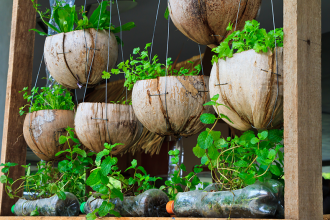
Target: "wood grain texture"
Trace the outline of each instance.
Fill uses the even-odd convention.
[[[298,220],[320,220],[323,218],[322,201],[322,152],[321,145],[322,138],[321,101],[321,0],[284,0],[284,91],[284,134],[285,156],[285,217]]]
[[[109,70],[114,67],[118,57],[118,45],[114,34],[112,32],[109,38],[108,32],[104,30],[97,31],[92,28],[85,30],[79,30],[67,33],[62,33],[47,37],[45,41],[44,51],[45,63],[50,73],[58,83],[70,89],[75,89],[79,88],[77,83],[84,85],[88,82],[89,87],[95,85],[102,80],[102,72],[107,69],[108,59],[109,58]],[[108,54],[108,48],[109,50],[109,56]]]
[[[28,30],[35,27],[36,19],[36,13],[32,5],[31,1],[23,0],[13,0],[13,7],[10,44],[9,65],[7,80],[6,101],[3,128],[3,133],[1,157],[1,163],[9,162],[14,162],[22,165],[26,163],[26,144],[23,137],[23,127],[24,117],[19,117],[19,108],[27,103],[26,102],[21,94],[17,92],[27,86],[31,87],[32,79],[32,72],[34,45],[35,32]],[[5,192],[4,185],[0,184],[0,215],[11,215],[10,208],[17,200],[11,200]],[[25,174],[24,173],[24,169],[19,167],[10,169],[10,177],[15,179]]]
[[[239,13],[237,21],[237,30],[241,30],[245,26],[245,21],[254,19],[258,14],[261,4],[261,0],[221,0],[223,1],[215,0],[169,0],[168,6],[170,13],[170,17],[174,24],[185,36],[199,44],[206,45],[212,48],[218,46],[231,32],[226,30],[229,23],[235,24],[238,11],[239,8]]]
[[[40,159],[47,161],[56,160],[60,160],[65,158],[65,153],[57,157],[55,155],[60,151],[67,150],[69,147],[68,143],[62,144],[59,143],[59,139],[61,135],[67,136],[66,128],[69,127],[74,128],[74,111],[66,110],[41,110],[35,112],[29,113],[26,115],[23,126],[23,133],[25,140],[30,148]],[[71,140],[70,145],[73,146],[73,142]]]
[[[218,102],[229,107],[221,106],[217,107],[218,111],[229,117],[232,123],[225,119],[222,119],[236,129],[243,131],[249,130],[252,126],[257,129],[269,129],[275,126],[283,123],[283,82],[282,78],[283,72],[283,48],[277,48],[277,54],[270,51],[266,53],[258,53],[253,50],[250,50],[235,54],[232,58],[227,58],[226,60],[220,59],[213,66],[210,78],[210,97],[219,94]],[[279,76],[274,73],[278,72]]]

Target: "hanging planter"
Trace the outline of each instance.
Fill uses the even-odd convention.
[[[198,119],[202,113],[209,113],[213,112],[212,106],[202,106],[209,100],[208,87],[209,76],[168,76],[154,79],[144,80],[137,81],[133,87],[132,100],[134,110],[137,117],[142,124],[149,130],[160,135],[173,135],[186,137],[197,133],[206,126]]]
[[[75,119],[75,129],[77,136],[81,143],[94,152],[98,153],[104,149],[104,143],[121,143],[125,145],[119,145],[112,150],[113,155],[123,152],[133,145],[139,138],[143,130],[142,125],[137,119],[131,105],[104,103],[85,103],[87,102],[79,104]]]
[[[16,203],[12,208],[13,215],[21,216],[29,216],[33,213],[38,213],[38,216],[79,216],[79,202],[76,196],[71,193],[65,192],[65,200],[60,199],[57,195],[47,198],[33,200],[19,199]]]
[[[45,63],[50,73],[56,81],[67,88],[76,89],[83,85],[87,85],[91,86],[95,85],[102,80],[102,73],[109,65],[110,70],[115,64],[118,57],[118,46],[116,38],[113,33],[110,33],[110,41],[108,31],[102,30],[97,31],[93,28],[84,30],[79,30],[71,32],[57,34],[46,38],[44,49],[44,55]],[[109,53],[108,50],[108,40],[109,42]],[[107,63],[109,56],[109,64]]]
[[[211,72],[210,81],[210,97],[219,94],[218,102],[229,107],[230,109],[223,106],[217,106],[220,113],[228,116],[232,123],[225,119],[224,120],[233,127],[239,130],[244,131],[251,129],[252,126],[258,129],[266,129],[269,123],[269,128],[277,126],[283,122],[283,48],[277,48],[277,57],[278,69],[276,68],[275,53],[269,51],[266,53],[258,53],[253,50],[250,50],[236,54],[231,58],[225,60],[219,59],[218,63],[214,64]],[[279,74],[278,77],[275,73]]]
[[[238,0],[210,1],[202,0],[198,1],[184,0],[179,1],[175,0],[169,0],[168,8],[169,8],[170,17],[176,27],[186,36],[198,44],[207,45],[212,48],[217,46],[231,33],[226,29],[229,22],[235,24],[237,19],[237,30],[241,30],[243,28],[245,21],[253,19],[257,17],[261,4],[261,0]],[[240,11],[237,18],[238,9]]]
[[[46,161],[57,160],[61,159],[63,157],[56,157],[55,154],[68,148],[68,143],[62,144],[59,143],[59,137],[66,134],[66,127],[74,127],[74,112],[69,110],[41,110],[35,112],[29,113],[26,115],[23,126],[23,133],[25,140],[28,145],[37,156],[41,159]]]

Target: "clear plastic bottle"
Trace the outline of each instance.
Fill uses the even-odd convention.
[[[284,187],[280,182],[273,180],[269,180],[263,183],[258,182],[242,189],[231,191],[220,191],[214,192],[214,189],[210,191],[204,190],[199,190],[181,193],[178,194],[173,202],[168,204],[168,209],[169,213],[173,213],[178,217],[197,217],[220,218],[226,218],[230,217],[235,218],[265,218],[269,217],[278,218],[284,218]]]
[[[166,205],[169,200],[168,196],[162,191],[157,189],[150,189],[141,194],[137,196],[130,196],[124,197],[123,201],[117,198],[109,201],[116,205],[114,210],[118,212],[123,217],[167,217],[170,215],[166,211]],[[87,201],[87,202],[82,204],[81,211],[86,214],[93,212],[95,209],[99,208],[104,200],[98,197],[98,195],[92,195]]]
[[[20,216],[29,216],[33,211],[38,210],[40,216],[79,216],[79,202],[76,196],[71,193],[66,192],[66,199],[64,200],[59,199],[57,195],[47,198],[32,200],[23,199],[23,198],[19,199],[13,207],[12,210],[15,215]]]

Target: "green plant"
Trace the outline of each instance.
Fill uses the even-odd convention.
[[[113,148],[117,146],[123,144],[117,143],[113,145],[105,143],[104,145],[105,149],[96,155],[95,163],[96,167],[92,171],[86,182],[86,184],[90,186],[97,192],[101,194],[101,198],[105,200],[99,208],[94,210],[93,213],[90,213],[86,216],[88,220],[97,218],[96,213],[102,217],[108,214],[119,216],[119,213],[114,210],[115,205],[109,200],[113,198],[118,198],[123,201],[124,195],[131,194],[133,189],[135,193],[135,195],[148,189],[154,188],[154,184],[151,184],[148,182],[155,181],[160,178],[150,177],[146,172],[144,168],[140,166],[137,166],[137,161],[133,160],[130,167],[125,170],[134,169],[134,176],[127,179],[122,175],[120,170],[118,170],[118,166],[116,165],[118,161],[117,157],[113,157],[111,152]],[[138,190],[134,190],[135,186]]]
[[[19,164],[14,163],[10,163],[1,164],[0,166],[4,166],[1,171],[5,174],[0,177],[0,183],[5,184],[5,189],[10,198],[18,197],[18,193],[23,190],[30,193],[31,195],[30,199],[48,198],[56,194],[60,199],[64,200],[66,196],[64,192],[70,192],[77,196],[81,203],[84,199],[85,195],[85,172],[94,161],[88,157],[96,153],[87,153],[83,150],[78,147],[80,147],[79,140],[74,137],[73,129],[68,127],[67,130],[67,136],[61,136],[59,140],[60,144],[68,143],[69,149],[60,152],[55,155],[58,156],[64,153],[67,159],[60,161],[57,168],[55,168],[53,162],[48,162],[42,161],[37,164],[38,171],[32,174],[30,165],[21,165],[26,171],[24,176],[14,181],[9,177],[10,173],[10,168]],[[76,144],[71,147],[69,140],[71,140]],[[15,184],[19,186],[14,189]]]
[[[283,47],[283,28],[277,28],[274,34],[274,30],[267,33],[265,29],[260,28],[260,23],[255,20],[251,21],[246,21],[243,31],[235,31],[230,34],[218,47],[212,49],[213,52],[217,53],[217,55],[213,55],[212,62],[213,63],[217,62],[219,58],[220,59],[224,59],[232,57],[234,53],[238,53],[252,49],[259,53],[260,52],[267,52],[269,49],[273,51],[275,47],[275,38],[276,40],[276,47]],[[233,24],[229,23],[229,26],[227,27],[227,31],[231,31],[233,28]],[[232,45],[232,47],[229,46]]]
[[[280,149],[283,148],[282,142],[283,138],[283,130],[269,130],[259,131],[256,136],[253,131],[246,131],[242,136],[233,138],[228,137],[227,139],[221,138],[221,132],[213,130],[218,120],[224,118],[229,119],[217,111],[219,116],[207,113],[201,115],[200,120],[206,124],[215,124],[212,128],[202,132],[197,139],[197,145],[193,149],[194,154],[201,159],[201,163],[208,166],[212,174],[213,180],[221,185],[224,189],[229,190],[239,189],[247,185],[253,184],[257,180],[262,182],[267,178],[271,178],[283,181],[283,165],[284,155]],[[210,102],[203,105],[213,105],[218,106],[223,104],[216,103],[220,95],[215,95]]]
[[[111,73],[107,72],[103,72],[103,76],[109,78],[111,74],[117,75],[121,73],[125,73],[125,78],[126,80],[124,86],[131,90],[136,81],[140,80],[153,79],[158,77],[165,76],[167,70],[168,75],[174,75],[178,76],[185,75],[198,75],[201,69],[201,65],[199,65],[193,68],[193,66],[190,70],[183,67],[178,70],[174,69],[172,65],[173,63],[169,57],[167,60],[167,65],[162,64],[158,62],[158,57],[156,54],[150,61],[148,53],[148,49],[151,45],[151,43],[147,43],[143,51],[141,51],[139,47],[133,50],[133,54],[138,56],[135,58],[130,54],[130,59],[125,61],[118,64],[118,69],[111,69]]]
[[[53,109],[64,110],[73,110],[75,105],[74,104],[72,100],[72,97],[69,91],[65,88],[60,85],[55,84],[52,88],[48,87],[42,87],[40,93],[38,87],[33,87],[31,91],[31,94],[28,94],[28,87],[23,88],[23,90],[18,93],[24,92],[23,96],[29,103],[33,102],[32,105],[28,104],[20,108],[19,114],[22,115],[26,112],[24,110],[28,105],[29,107],[29,113],[36,111],[43,110],[49,110]]]
[[[123,99],[125,99],[124,96],[121,100],[115,101],[110,101],[110,103],[116,104],[131,105],[132,105],[132,101],[131,99],[125,100]],[[105,71],[103,71],[102,79],[106,79],[106,80],[110,79],[110,73]]]
[[[70,32],[76,30],[81,30],[85,29],[94,28],[100,30],[106,30],[110,29],[112,33],[117,33],[121,31],[127,31],[136,26],[135,25],[134,22],[129,22],[125,24],[120,27],[116,27],[112,24],[110,24],[110,12],[106,10],[108,5],[112,4],[112,1],[105,1],[101,2],[96,10],[92,14],[89,19],[86,15],[86,12],[83,6],[78,14],[75,5],[71,7],[67,5],[62,6],[64,2],[58,1],[53,10],[52,17],[50,15],[50,10],[48,9],[44,12],[39,10],[40,5],[35,2],[35,0],[31,0],[35,9],[44,23],[53,30],[59,33],[63,33]],[[57,24],[58,28],[46,21],[45,19],[52,19],[53,17],[56,24]],[[36,29],[30,29],[35,31],[41,35],[49,36],[44,32],[42,32]],[[118,43],[121,43],[120,37],[116,36]],[[78,15],[82,15],[79,20]]]
[[[170,175],[170,179],[166,181],[165,180],[165,185],[160,187],[160,190],[167,190],[167,196],[168,194],[170,200],[174,200],[178,192],[185,192],[189,190],[195,190],[196,188],[201,182],[197,174],[203,171],[203,168],[201,168],[201,165],[197,165],[194,167],[194,171],[189,173],[187,176],[181,177],[182,170],[183,171],[187,172],[185,165],[179,163],[179,157],[180,151],[178,150],[172,150],[167,153],[172,156],[171,161],[171,165],[176,165],[177,169],[174,173]]]

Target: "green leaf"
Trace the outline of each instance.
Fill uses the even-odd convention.
[[[143,174],[147,175],[147,173],[145,169],[141,166],[140,166],[136,169],[140,169],[138,170],[142,171]]]
[[[199,147],[198,143],[193,149],[193,152],[196,157],[200,158],[204,156],[205,154],[205,150]]]
[[[105,185],[101,185],[97,192],[98,192],[102,194],[108,194],[109,188]]]
[[[112,32],[115,33],[119,33],[121,31],[128,31],[137,26],[135,24],[134,22],[129,22],[125,24],[120,27],[115,28]]]
[[[259,139],[255,137],[253,138],[252,138],[250,142],[253,144],[257,144],[259,141]]]
[[[99,210],[97,209],[93,211],[97,211],[94,213],[94,212],[92,213],[88,213],[86,216],[86,220],[94,220],[98,218],[95,213]]]
[[[5,175],[1,175],[0,180],[1,183],[6,183],[7,181],[7,176]]]
[[[65,192],[61,191],[57,192],[56,195],[57,195],[59,199],[64,200],[66,199],[66,196]]]
[[[279,176],[281,175],[281,172],[279,168],[275,165],[271,165],[270,168],[270,170],[274,175]]]
[[[90,186],[97,184],[99,181],[100,183],[101,178],[99,173],[100,171],[100,169],[97,169],[93,171],[89,176],[86,181],[86,184]]]
[[[272,142],[277,143],[281,142],[283,138],[283,130],[273,129],[274,130],[269,130],[268,133],[269,133],[268,136],[268,140]]]
[[[208,149],[208,154],[210,159],[212,160],[216,160],[220,154],[217,149],[213,146],[210,146]]]
[[[66,143],[67,139],[67,137],[62,135],[61,137],[60,135],[59,142],[61,144],[62,144]]]
[[[243,160],[240,160],[234,163],[234,165],[238,167],[248,167],[249,163]]]
[[[87,155],[85,151],[79,148],[75,148],[72,150],[75,154],[76,153],[82,156],[83,157],[87,157]]]
[[[110,202],[108,203],[107,201],[103,201],[99,209],[98,214],[102,217],[106,216],[110,211],[110,210],[114,209],[115,205],[114,204]]]
[[[34,31],[38,33],[39,35],[44,36],[49,36],[47,33],[40,31],[36,29],[31,29],[28,31]]]
[[[268,154],[268,158],[271,160],[274,160],[276,156],[277,152],[273,149],[271,149]]]
[[[265,140],[268,136],[268,131],[263,131],[260,133],[258,133],[258,138],[261,140]]]
[[[208,131],[204,131],[202,132],[201,132],[197,140],[197,142],[200,148],[204,149],[208,149],[213,143],[213,139],[211,135],[210,136]]]
[[[114,158],[108,157],[102,161],[101,167],[101,171],[104,176],[107,176],[111,170],[111,169],[113,165],[113,161],[112,159]]]
[[[30,216],[39,216],[40,215],[38,211],[38,207],[36,207],[35,210],[30,213]]]
[[[203,168],[201,168],[195,167],[194,170],[195,173],[199,173],[203,171]]]
[[[133,159],[131,163],[132,167],[135,168],[136,168],[137,164],[137,160],[135,159]]]
[[[188,171],[186,169],[186,167],[183,163],[180,165],[180,169],[184,171],[184,172]]]
[[[164,14],[164,17],[167,21],[169,16],[169,11],[168,7],[167,7]]]
[[[101,165],[101,161],[102,157],[103,157],[110,154],[110,151],[107,149],[105,149],[103,150],[97,154],[95,162],[97,166],[100,166]]]
[[[200,121],[205,124],[214,124],[216,120],[216,118],[214,114],[209,113],[205,113],[200,116]]]
[[[117,189],[115,188],[114,187],[111,191],[111,193],[117,197],[122,201],[123,201],[123,193]]]
[[[219,98],[219,94],[214,95],[211,99],[211,100],[216,102]]]
[[[207,156],[205,154],[201,159],[201,164],[205,165],[209,160]]]

